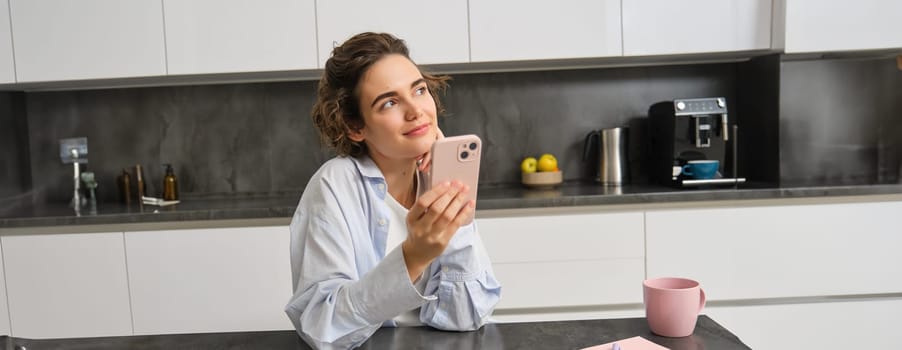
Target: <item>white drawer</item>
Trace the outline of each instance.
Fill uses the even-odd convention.
[[[876,298],[869,300],[745,306],[707,307],[702,311],[724,327],[740,337],[743,342],[753,349],[784,350],[807,349],[902,349],[902,333],[898,332],[898,326],[902,321],[902,300],[895,298]]]
[[[661,211],[647,213],[648,277],[676,275],[698,279],[711,300],[882,293],[902,293],[902,255],[898,252],[902,244],[902,202],[872,203]]]
[[[583,260],[635,258],[644,257],[644,218],[641,212],[630,213],[561,215],[478,219],[477,223],[480,234],[493,263],[504,263]]]
[[[589,305],[642,303],[642,282],[644,278],[644,259],[632,259],[615,259],[600,261],[577,261],[504,264],[494,263],[493,268],[496,276],[502,285],[502,297],[497,309],[553,307]]]

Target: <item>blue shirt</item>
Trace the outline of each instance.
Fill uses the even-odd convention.
[[[460,331],[477,329],[484,325],[500,298],[501,287],[493,274],[490,261],[482,246],[474,221],[458,230],[441,256],[432,262],[421,278],[427,278],[424,294],[417,291],[411,282],[400,246],[386,253],[386,241],[389,225],[406,225],[406,222],[392,222],[389,208],[385,202],[387,187],[384,176],[372,160],[365,156],[360,158],[338,157],[327,161],[311,178],[301,198],[290,225],[291,237],[291,264],[294,292],[285,310],[300,336],[313,348],[344,349],[360,346],[381,326],[394,326],[393,318],[404,312],[420,308],[419,318],[422,323],[439,329]]]

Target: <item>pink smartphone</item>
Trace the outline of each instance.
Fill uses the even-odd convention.
[[[456,180],[469,186],[469,190],[467,194],[467,200],[477,198],[478,179],[482,148],[481,140],[478,136],[470,134],[439,139],[433,144],[431,152],[432,162],[427,178],[428,190],[443,182]]]

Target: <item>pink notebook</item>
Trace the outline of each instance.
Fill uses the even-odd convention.
[[[585,348],[581,350],[612,350],[613,344],[616,343],[619,345],[621,350],[669,350],[669,349],[654,343],[640,336],[629,338],[595,346]]]

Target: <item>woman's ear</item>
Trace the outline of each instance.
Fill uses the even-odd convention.
[[[351,128],[349,128],[347,132],[348,136],[349,139],[355,142],[361,142],[365,139],[363,129],[355,130]]]

